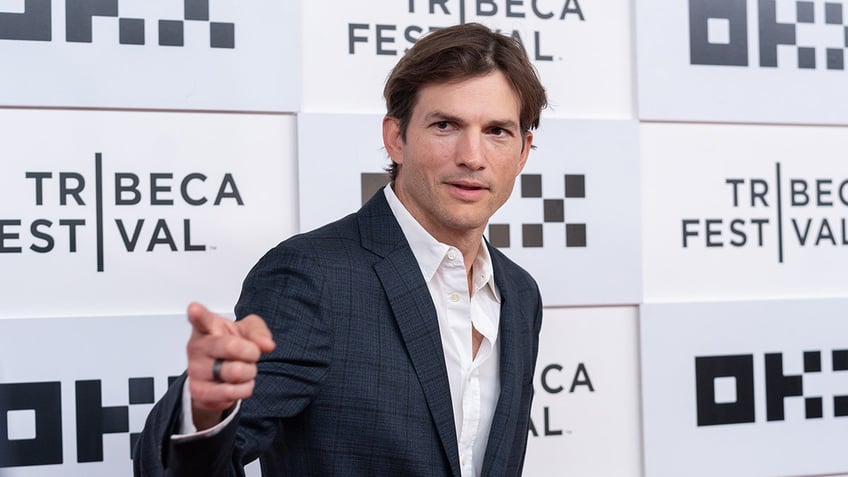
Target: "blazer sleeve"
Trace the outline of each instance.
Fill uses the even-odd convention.
[[[170,437],[178,431],[182,404],[181,399],[186,377],[184,373],[169,388],[166,394],[156,405],[149,415],[142,434],[135,444],[133,455],[133,471],[135,476],[177,476],[202,475],[211,477],[229,475],[227,457],[227,453],[217,450],[232,448],[236,436],[238,416],[234,417],[230,424],[214,436],[195,439],[183,442],[173,442]]]
[[[266,321],[276,342],[276,350],[260,358],[253,396],[243,402],[239,413],[231,423],[215,436],[176,442],[169,440],[178,425],[181,406],[181,391],[184,377],[176,381],[151,412],[134,451],[134,474],[138,477],[181,476],[244,476],[243,466],[255,459],[271,447],[286,418],[298,414],[313,400],[330,365],[332,340],[329,318],[321,305],[327,287],[319,264],[304,247],[293,247],[284,242],[270,251],[257,262],[244,281],[241,296],[235,308],[237,320],[255,313]]]

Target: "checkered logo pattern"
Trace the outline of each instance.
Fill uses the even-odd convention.
[[[843,45],[839,47],[824,47],[826,68],[830,70],[845,70],[845,52],[848,47],[848,21],[843,3],[831,1],[824,2],[823,9],[817,9],[816,1],[800,0],[795,2],[797,21],[799,25],[817,23],[835,27],[841,30]],[[813,69],[817,68],[816,59],[816,47],[797,45],[798,67],[804,69]]]
[[[112,17],[118,19],[119,44],[142,45],[146,44],[145,31],[145,19],[119,16],[119,0],[66,0],[65,5],[66,10],[65,33],[67,42],[89,43],[93,42],[92,25],[94,17]],[[209,0],[184,0],[184,13],[182,19],[158,19],[158,45],[163,46],[184,46],[184,26],[187,21],[209,23],[209,47],[235,49],[235,24],[231,23],[210,21]],[[52,8],[50,0],[25,0],[23,13],[0,12],[0,39],[38,41],[52,41]]]
[[[582,199],[586,197],[585,175],[568,174],[564,175],[565,188],[564,197],[549,198],[543,197],[542,184],[542,174],[523,174],[520,178],[520,188],[521,198],[539,202],[543,212],[543,223],[525,223],[521,225],[522,248],[539,248],[544,246],[544,224],[562,224],[565,228],[565,247],[587,247],[587,231],[585,223],[574,223],[566,221],[566,199]],[[499,248],[508,248],[512,245],[510,240],[511,224],[505,223],[490,223],[488,232],[490,243]]]

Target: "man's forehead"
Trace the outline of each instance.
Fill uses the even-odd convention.
[[[520,115],[521,104],[519,94],[506,76],[499,69],[486,74],[467,76],[462,78],[443,81],[433,81],[422,85],[416,92],[412,108],[413,114],[432,116],[440,115],[445,116],[458,115],[461,108],[456,104],[450,101],[446,102],[440,101],[446,96],[452,95],[456,90],[452,88],[461,89],[467,84],[493,75],[501,72],[501,78],[505,80],[503,85],[495,86],[503,91],[509,91],[509,96],[516,106],[514,113],[516,120]],[[485,106],[493,106],[495,98],[488,97],[480,103]],[[422,104],[422,94],[426,90],[427,104]],[[502,118],[506,121],[510,118]],[[490,83],[488,87],[493,87]]]

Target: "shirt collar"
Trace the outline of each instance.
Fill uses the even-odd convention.
[[[447,254],[452,247],[436,240],[409,212],[397,197],[389,184],[383,189],[386,199],[407,240],[418,263],[425,281],[429,282],[433,277]],[[474,276],[472,280],[472,285],[475,292],[488,285],[497,302],[502,301],[494,279],[493,267],[490,253],[483,238],[473,265]]]

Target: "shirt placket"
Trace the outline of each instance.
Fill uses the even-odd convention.
[[[445,265],[447,272],[447,309],[449,318],[456,326],[451,327],[454,334],[453,339],[461,351],[460,358],[463,379],[461,392],[462,414],[458,446],[460,455],[461,473],[463,477],[472,477],[474,473],[474,460],[473,450],[476,439],[480,416],[480,388],[479,371],[471,358],[471,311],[465,267],[461,255],[457,249],[450,248],[447,253],[448,260]]]

